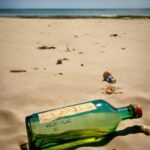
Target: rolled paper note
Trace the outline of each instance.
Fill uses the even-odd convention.
[[[140,127],[142,128],[141,129],[145,134],[150,135],[150,126],[146,126],[144,125]]]

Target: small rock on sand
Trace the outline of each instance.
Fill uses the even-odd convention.
[[[58,59],[56,64],[62,64],[63,63],[62,59]]]
[[[63,73],[58,73],[59,75],[63,75]]]

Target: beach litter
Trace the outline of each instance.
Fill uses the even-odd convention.
[[[116,37],[119,35],[117,34],[111,34],[111,36]]]
[[[116,83],[116,79],[114,78],[110,72],[106,71],[103,73],[103,81],[105,81],[109,83]]]
[[[18,69],[14,69],[9,71],[12,73],[21,73],[28,72],[26,70]]]
[[[107,87],[101,88],[101,92],[104,94],[109,94],[107,95],[114,94],[122,94],[123,92],[119,90],[122,88],[110,85],[105,86]]]
[[[50,46],[41,46],[37,48],[41,49],[39,50],[50,49],[56,49],[56,47],[52,46],[48,47]]]

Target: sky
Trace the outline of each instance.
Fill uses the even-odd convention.
[[[150,8],[150,0],[0,0],[0,8]]]

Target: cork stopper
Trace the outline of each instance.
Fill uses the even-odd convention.
[[[135,114],[136,119],[137,118],[141,118],[142,116],[142,109],[140,105],[139,104],[135,104],[134,106]]]

